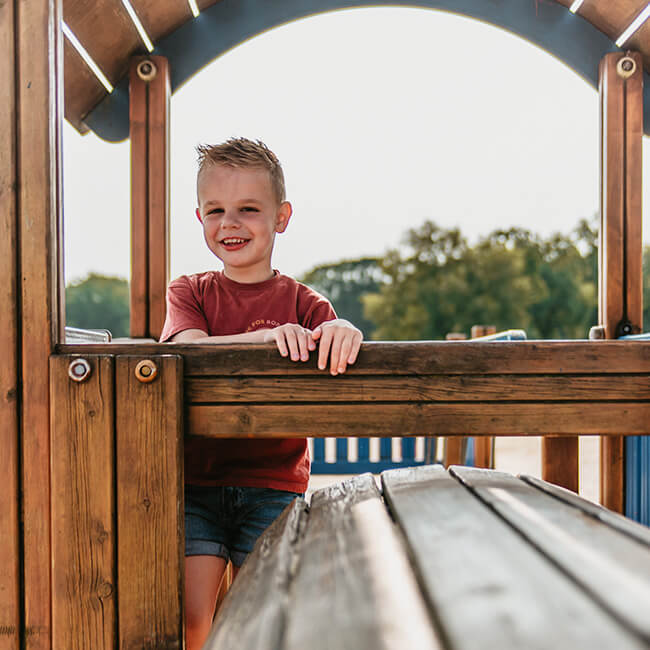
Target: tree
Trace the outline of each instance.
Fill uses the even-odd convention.
[[[129,288],[127,280],[117,277],[109,277],[91,273],[88,277],[79,282],[66,286],[66,321],[68,326],[90,329],[108,329],[114,337],[124,337],[129,335]]]
[[[349,320],[362,330],[366,339],[371,337],[376,325],[364,315],[362,300],[366,294],[377,292],[383,281],[383,272],[378,258],[370,257],[354,260],[345,260],[337,263],[322,265],[314,268],[302,277],[301,281],[323,294],[331,301],[339,317]]]

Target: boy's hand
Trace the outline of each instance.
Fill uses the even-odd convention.
[[[297,324],[287,323],[265,332],[264,338],[264,342],[270,342],[274,341],[281,355],[285,357],[289,355],[292,361],[307,361],[309,357],[309,352],[316,349],[316,344],[314,340],[312,331]]]
[[[363,336],[362,332],[348,321],[343,319],[337,319],[323,323],[314,329],[312,336],[313,342],[320,339],[319,346],[318,367],[322,370],[326,368],[328,356],[330,356],[330,371],[333,376],[346,371],[347,365],[355,363]]]

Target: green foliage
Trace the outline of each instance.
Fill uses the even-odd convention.
[[[80,282],[66,286],[66,322],[68,326],[90,329],[108,329],[114,337],[125,337],[129,335],[129,286],[126,280],[116,277],[108,277],[92,273]]]
[[[597,323],[597,232],[584,220],[568,235],[555,234],[547,240],[521,227],[495,231],[471,246],[458,229],[443,230],[430,220],[406,233],[403,247],[388,252],[383,259],[354,260],[317,267],[302,279],[332,299],[338,312],[362,328],[366,337],[382,340],[443,339],[448,332],[468,332],[474,324],[495,324],[498,329],[523,328],[530,338],[586,338],[591,326]],[[645,259],[650,268],[650,252]]]
[[[345,260],[337,263],[324,265],[316,267],[303,276],[300,280],[312,288],[326,296],[333,304],[338,316],[346,319],[353,323],[363,331],[366,338],[370,338],[376,325],[365,316],[363,310],[362,297],[367,294],[377,292],[382,284],[384,278],[378,258],[364,258],[356,260]]]

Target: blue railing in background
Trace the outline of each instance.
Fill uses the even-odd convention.
[[[625,513],[627,517],[646,525],[650,526],[650,436],[627,436],[625,440]],[[650,333],[622,336],[618,340],[637,341],[650,341]]]

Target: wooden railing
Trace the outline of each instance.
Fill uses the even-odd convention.
[[[182,434],[212,437],[288,437],[346,435],[416,436],[426,433],[445,435],[547,435],[650,434],[650,344],[610,341],[549,342],[521,341],[509,342],[364,343],[357,362],[345,375],[334,377],[317,369],[315,360],[296,364],[280,358],[274,346],[212,346],[163,344],[60,345],[50,364],[52,417],[51,432],[53,647],[181,647],[182,627],[183,479]]]

